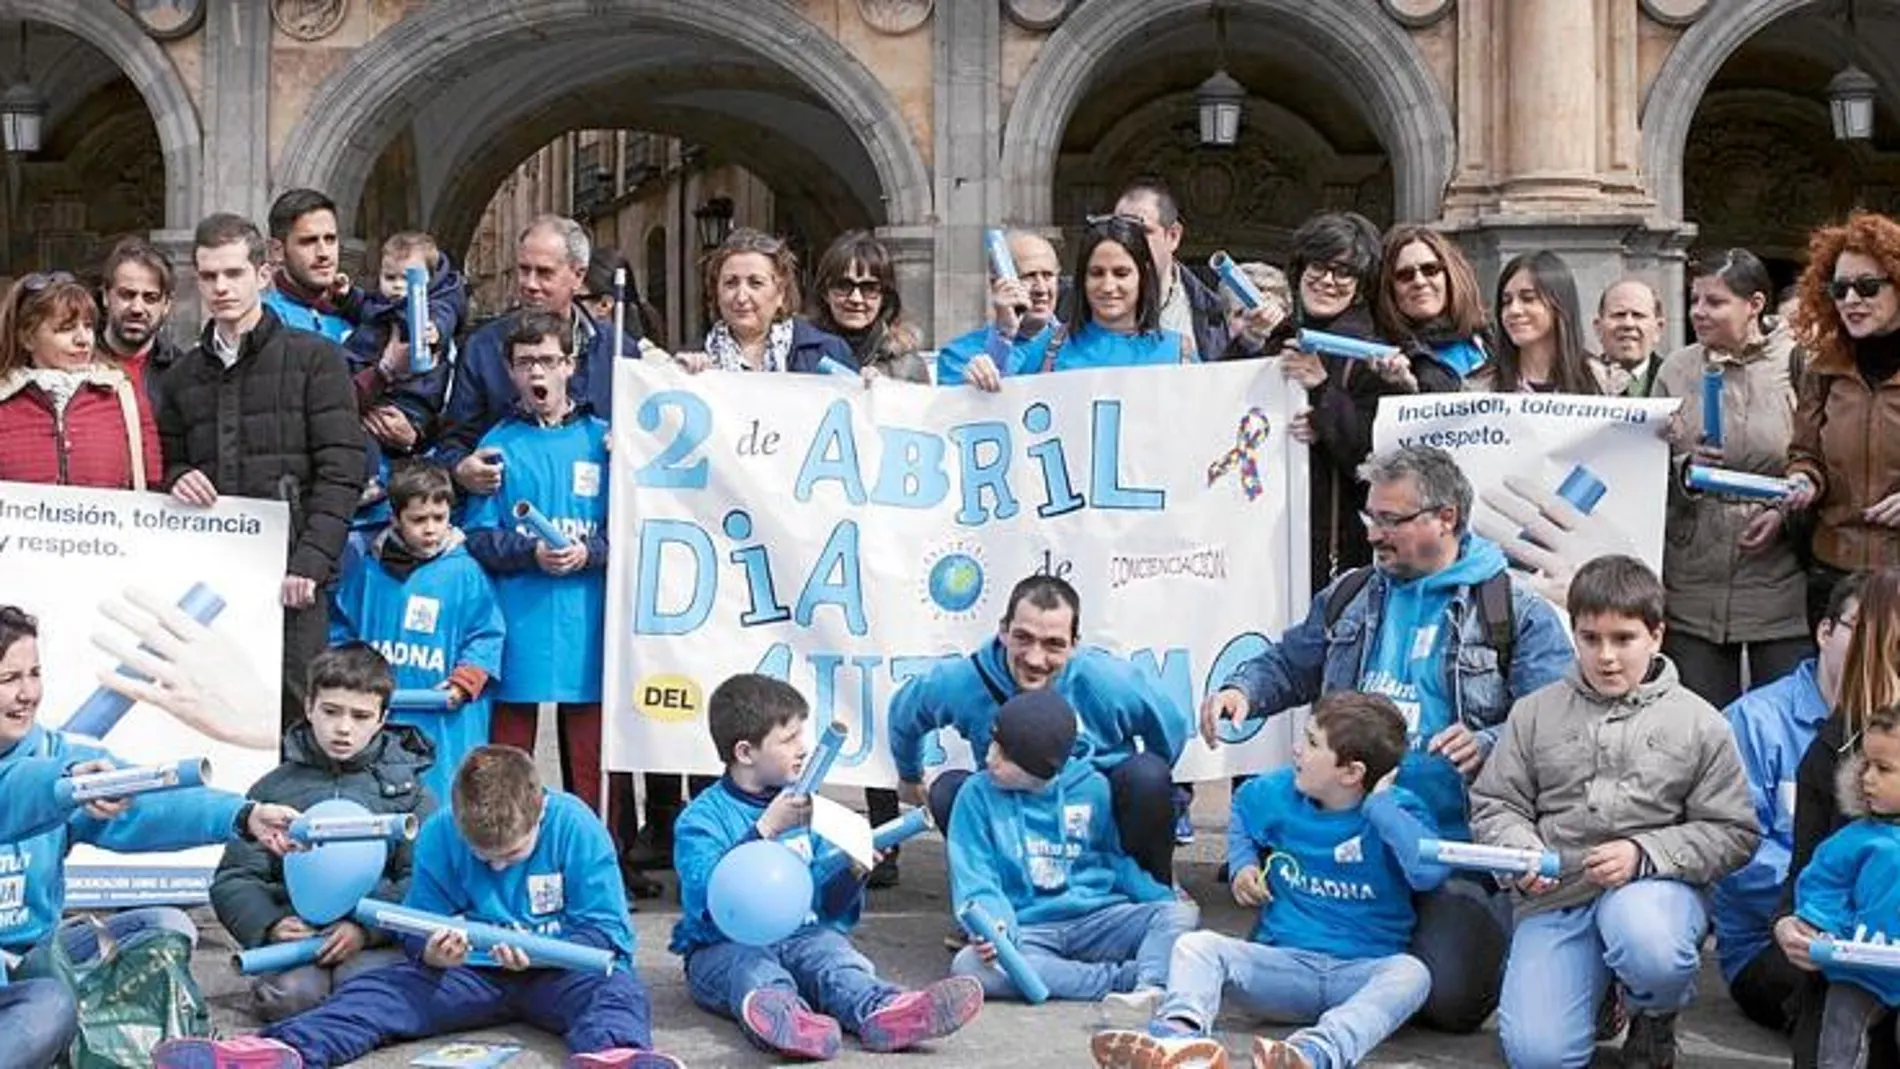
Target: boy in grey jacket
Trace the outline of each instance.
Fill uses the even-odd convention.
[[[1720,713],[1680,684],[1674,665],[1659,653],[1664,629],[1664,587],[1641,561],[1609,555],[1579,569],[1567,595],[1578,657],[1575,673],[1519,701],[1471,792],[1474,837],[1483,844],[1556,851],[1563,861],[1559,878],[1521,877],[1518,916],[1500,999],[1500,1034],[1507,1062],[1518,1069],[1587,1065],[1595,1051],[1597,1010],[1612,979],[1621,985],[1633,1015],[1623,1050],[1624,1067],[1675,1065],[1674,1015],[1691,1000],[1707,918],[1705,888],[1747,861],[1760,835],[1733,737]]]

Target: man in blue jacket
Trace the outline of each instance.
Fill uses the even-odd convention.
[[[268,215],[269,253],[275,272],[262,301],[289,327],[321,334],[336,343],[344,343],[352,332],[352,324],[338,307],[350,290],[350,279],[340,271],[340,248],[335,201],[317,190],[300,188],[285,191],[273,203]]]
[[[1409,747],[1396,781],[1421,799],[1448,838],[1469,838],[1466,785],[1484,763],[1514,702],[1560,678],[1572,663],[1573,649],[1556,609],[1510,575],[1500,547],[1468,531],[1473,489],[1448,452],[1432,447],[1403,447],[1369,459],[1358,473],[1370,485],[1364,521],[1376,556],[1374,566],[1343,573],[1315,598],[1307,617],[1259,656],[1245,663],[1203,705],[1200,730],[1211,746],[1244,723],[1309,704],[1324,694],[1351,689],[1383,694],[1395,702],[1407,719]],[[1509,905],[1495,887],[1457,876],[1418,901],[1418,924],[1411,951],[1432,971],[1434,988],[1419,1018],[1432,1027],[1460,1033],[1477,1030],[1495,1007],[1509,936]]]
[[[1060,268],[1056,250],[1046,239],[1029,231],[1011,230],[1005,237],[1017,278],[1013,280],[997,278],[991,280],[992,321],[946,343],[938,352],[936,384],[943,386],[971,383],[987,389],[995,389],[1003,372],[1017,365],[1016,349],[1048,338],[1062,325],[1056,315],[1060,286]]]

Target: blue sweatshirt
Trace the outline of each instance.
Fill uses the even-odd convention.
[[[756,823],[782,788],[759,794],[745,792],[727,776],[694,797],[677,819],[674,832],[674,867],[678,877],[682,912],[672,931],[669,950],[688,957],[694,951],[728,941],[710,916],[706,892],[714,870],[727,853],[736,847],[759,839]],[[823,886],[813,888],[812,916],[803,931],[815,925],[847,932],[858,922],[864,899],[864,884],[846,866]]]
[[[997,786],[987,771],[970,776],[959,793],[946,840],[954,909],[974,899],[995,919],[1013,927],[1069,921],[1118,904],[1172,900],[1173,891],[1142,869],[1121,847],[1107,778],[1087,761],[1070,760],[1055,780],[1038,792],[1009,791]]]
[[[1484,350],[1473,337],[1432,343],[1429,347],[1433,355],[1461,378],[1467,377],[1488,360]]]
[[[940,386],[961,385],[966,383],[965,371],[970,361],[978,355],[988,355],[1001,373],[1007,373],[1022,362],[1018,350],[1025,346],[1037,346],[1040,353],[1060,326],[1059,322],[1052,320],[1038,331],[1026,336],[1005,337],[993,323],[969,332],[947,343],[938,351],[936,384]]]
[[[1079,718],[1076,755],[1088,757],[1099,769],[1111,769],[1136,751],[1135,742],[1140,739],[1145,752],[1158,754],[1172,767],[1193,730],[1192,719],[1163,693],[1156,678],[1099,647],[1080,646],[1049,685],[1068,700]],[[923,776],[923,743],[928,732],[953,727],[969,744],[979,768],[987,754],[994,719],[1002,703],[1021,691],[1007,666],[1007,652],[1000,638],[995,638],[968,656],[942,662],[905,684],[891,700],[888,715],[892,752],[900,780],[919,783]]]
[[[440,809],[425,822],[415,843],[413,876],[404,904],[412,908],[521,930],[615,952],[618,967],[633,969],[634,937],[613,841],[597,816],[571,794],[543,789],[544,806],[535,847],[527,858],[498,871],[476,854],[459,831],[450,808]],[[413,957],[420,961],[422,939],[404,939]]]
[[[1747,864],[1715,885],[1713,919],[1721,971],[1729,982],[1770,943],[1792,855],[1797,772],[1801,761],[1830,710],[1817,685],[1815,660],[1809,658],[1788,675],[1745,694],[1724,711],[1735,737],[1762,836],[1757,848]]]
[[[1795,891],[1796,913],[1802,920],[1837,939],[1882,943],[1900,943],[1900,827],[1887,820],[1861,818],[1825,838],[1797,879]],[[1876,994],[1887,1007],[1900,1007],[1900,972],[1829,965],[1821,969],[1830,981],[1851,983]]]
[[[1350,959],[1380,957],[1400,953],[1409,945],[1416,920],[1412,892],[1433,890],[1450,875],[1447,867],[1417,861],[1417,840],[1438,836],[1425,805],[1409,791],[1399,787],[1372,795],[1352,810],[1324,810],[1297,789],[1293,768],[1283,768],[1250,780],[1234,794],[1228,840],[1229,872],[1262,865],[1261,856],[1271,850],[1264,869],[1271,898],[1262,906],[1252,941]]]
[[[353,330],[353,324],[337,310],[318,309],[303,303],[274,285],[264,291],[261,298],[263,306],[271,309],[286,326],[319,334],[339,344],[345,343]]]
[[[1171,365],[1194,359],[1195,347],[1177,333],[1163,329],[1145,333],[1123,334],[1108,330],[1091,320],[1067,334],[1050,370],[1059,371],[1152,365]],[[1004,374],[1012,376],[1034,374],[1042,371],[1048,349],[1054,344],[1055,332],[1051,331],[1013,349],[1014,361],[1011,367],[1003,369]]]
[[[34,830],[0,843],[0,949],[22,955],[56,926],[64,907],[64,859],[73,844],[84,843],[122,852],[159,852],[223,843],[235,833],[235,819],[246,802],[241,796],[206,787],[139,795],[124,814],[109,821],[98,820],[79,808],[61,815],[52,810],[51,785],[33,786],[34,796],[8,794],[6,825]],[[45,782],[47,766],[36,759],[53,759],[61,771],[83,761],[106,759],[121,767],[129,764],[88,740],[48,731],[36,724],[18,744],[0,756],[0,768],[18,762],[26,773],[22,791],[34,780]]]
[[[563,423],[548,428],[518,414],[508,417],[482,437],[479,449],[499,449],[505,456],[501,486],[494,495],[470,497],[464,523],[470,552],[493,575],[507,630],[495,700],[507,702],[600,702],[603,661],[609,479],[606,424],[578,404]],[[534,561],[535,538],[528,527],[515,521],[512,508],[521,500],[529,501],[570,538],[585,540],[589,557],[582,570],[561,576],[547,575]]]
[[[446,547],[432,558],[418,561],[409,555],[392,529],[379,533],[366,553],[354,546],[346,551],[335,596],[329,641],[361,640],[377,648],[391,664],[397,689],[440,689],[457,667],[470,666],[492,680],[500,674],[505,627],[494,587],[484,569],[464,547],[461,532],[452,530]],[[454,711],[394,709],[390,721],[417,727],[434,746],[435,762],[422,779],[438,800],[448,801],[455,773],[470,750],[489,741],[491,686]]]

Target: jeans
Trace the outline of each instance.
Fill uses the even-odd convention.
[[[1766,641],[1719,644],[1672,629],[1665,634],[1663,652],[1675,662],[1682,684],[1720,710],[1732,703],[1746,690],[1761,686],[1793,671],[1803,659],[1814,655],[1814,643],[1809,635]],[[1747,653],[1748,687],[1743,686],[1743,651]]]
[[[1760,952],[1747,962],[1729,983],[1729,993],[1744,1015],[1761,1026],[1785,1033],[1792,1032],[1795,1019],[1793,1006],[1807,974],[1793,966],[1777,943],[1770,941]]]
[[[1500,1035],[1506,1060],[1514,1069],[1583,1068],[1595,1054],[1595,1011],[1613,976],[1622,985],[1632,1014],[1671,1015],[1692,1001],[1699,962],[1699,946],[1708,926],[1705,902],[1698,888],[1672,880],[1644,879],[1610,890],[1585,905],[1534,914],[1520,919],[1513,937],[1500,1000]]]
[[[250,985],[255,1015],[263,1022],[279,1021],[312,1008],[327,999],[335,988],[362,973],[403,961],[406,955],[400,950],[387,947],[363,950],[334,967],[311,964],[277,974],[253,977]]]
[[[1361,1062],[1375,1046],[1403,1025],[1425,1002],[1433,980],[1423,963],[1409,954],[1353,959],[1250,942],[1211,931],[1193,931],[1179,938],[1172,955],[1167,995],[1156,1016],[1188,1022],[1204,1035],[1212,1029],[1225,991],[1242,1014],[1279,1023],[1309,1024],[1291,1037],[1325,1052],[1333,1069],[1346,1069]]]
[[[1119,835],[1125,852],[1161,884],[1173,885],[1173,789],[1171,768],[1158,754],[1138,753],[1127,758],[1106,773]],[[947,830],[955,799],[971,772],[951,769],[938,775],[928,790],[928,807],[936,827]]]
[[[877,977],[873,964],[858,951],[844,934],[830,928],[814,928],[764,948],[727,942],[695,950],[686,958],[685,969],[691,997],[704,1010],[739,1020],[745,998],[756,989],[775,987],[795,991],[808,1007],[837,1019],[843,1029],[856,1034],[865,1019],[903,992],[903,988]]]
[[[124,910],[101,918],[107,936],[124,950],[137,946],[144,935],[163,930],[173,931],[187,936],[195,948],[198,934],[196,926],[182,910],[164,905]],[[24,956],[19,973],[30,976],[49,976],[52,972],[49,959],[51,938],[58,937],[67,958],[77,965],[91,962],[99,956],[100,948],[94,924],[83,917],[75,917],[66,920]]]
[[[1141,987],[1165,988],[1171,953],[1177,940],[1198,925],[1199,910],[1193,903],[1172,899],[1160,902],[1116,904],[1067,921],[1027,925],[1012,934],[1017,947],[1049,989],[1053,1000],[1098,1001],[1109,993],[1131,991]],[[987,998],[1020,997],[1020,993],[999,967],[985,966],[974,947],[964,947],[952,961],[951,974],[977,977],[982,984]]]
[[[1823,1069],[1866,1069],[1872,1045],[1871,1030],[1884,1022],[1886,1029],[1900,1033],[1900,1025],[1893,1021],[1891,1008],[1866,989],[1847,983],[1833,982],[1828,985],[1818,1051],[1819,1066]]]
[[[5,1064],[24,1069],[45,1069],[65,1055],[77,1032],[77,1006],[72,996],[58,979],[42,978],[15,981],[0,987],[0,1034],[5,1034]]]
[[[1409,953],[1423,963],[1431,976],[1431,991],[1418,1015],[1418,1024],[1441,1031],[1460,1034],[1478,1031],[1496,1008],[1505,962],[1509,950],[1511,925],[1509,896],[1463,876],[1453,878],[1434,891],[1415,896],[1417,921]]]

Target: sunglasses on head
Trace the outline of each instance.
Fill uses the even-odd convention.
[[[1865,299],[1871,299],[1877,296],[1883,287],[1891,284],[1891,280],[1885,277],[1867,276],[1851,279],[1836,279],[1829,284],[1828,291],[1835,301],[1845,300],[1851,292]]]
[[[1111,228],[1118,224],[1130,227],[1145,233],[1148,225],[1142,218],[1125,213],[1110,213],[1090,215],[1085,216],[1085,223],[1092,228]]]
[[[20,285],[25,293],[36,293],[42,291],[55,284],[73,283],[77,280],[72,274],[62,271],[47,273],[35,273],[24,276],[21,280]]]
[[[1436,260],[1420,264],[1400,266],[1394,269],[1393,277],[1399,284],[1409,284],[1421,277],[1427,280],[1436,279],[1444,273],[1444,266]]]
[[[842,298],[848,297],[855,293],[859,293],[866,299],[874,299],[882,296],[883,286],[879,279],[861,279],[839,278],[832,281],[827,288],[831,295]]]

